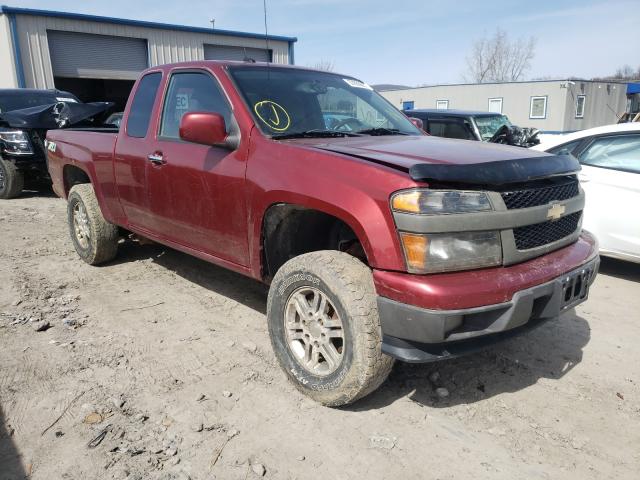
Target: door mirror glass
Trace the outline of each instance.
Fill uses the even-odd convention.
[[[182,140],[195,143],[212,146],[224,144],[227,137],[226,127],[224,117],[218,113],[204,112],[188,112],[183,115],[179,127],[179,135]]]

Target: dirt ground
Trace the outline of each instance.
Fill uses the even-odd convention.
[[[67,479],[244,479],[248,478],[415,479],[639,479],[640,472],[640,266],[605,259],[589,301],[562,318],[484,352],[461,359],[428,365],[397,364],[388,381],[375,393],[349,408],[326,409],[302,397],[286,380],[271,351],[265,322],[266,288],[261,284],[174,251],[156,246],[123,245],[117,261],[96,269],[78,259],[68,237],[64,200],[28,194],[0,205],[0,478]],[[435,391],[441,386],[450,394],[442,399]]]

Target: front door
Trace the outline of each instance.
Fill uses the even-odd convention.
[[[579,176],[586,195],[583,226],[587,230],[594,232],[599,240],[601,251],[633,256],[640,258],[640,215],[634,212],[640,201],[640,134],[621,134],[595,138],[578,156],[583,168]]]
[[[162,109],[159,130],[152,154],[152,160],[147,163],[147,179],[149,208],[153,218],[153,230],[160,237],[240,265],[248,266],[247,212],[244,187],[246,164],[245,158],[238,151],[219,146],[202,145],[181,141],[179,134],[179,126],[183,115],[188,112],[201,111],[218,113],[223,116],[228,127],[232,121],[231,109],[216,79],[204,70],[179,70],[173,72],[169,80]]]

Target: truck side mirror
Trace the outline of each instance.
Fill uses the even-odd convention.
[[[223,116],[217,113],[207,112],[188,112],[182,116],[179,128],[179,134],[181,139],[189,142],[212,146],[225,144],[228,135],[226,129],[225,121]]]
[[[418,118],[414,117],[409,117],[409,120],[418,128],[422,130],[424,130],[424,124],[422,120]]]

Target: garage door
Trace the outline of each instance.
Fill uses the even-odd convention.
[[[49,30],[47,34],[54,77],[87,78],[135,80],[140,72],[148,67],[147,40],[122,37]]]
[[[242,61],[247,57],[260,62],[271,62],[271,50],[245,47],[214,45],[204,45],[204,55],[206,60],[235,60]]]

